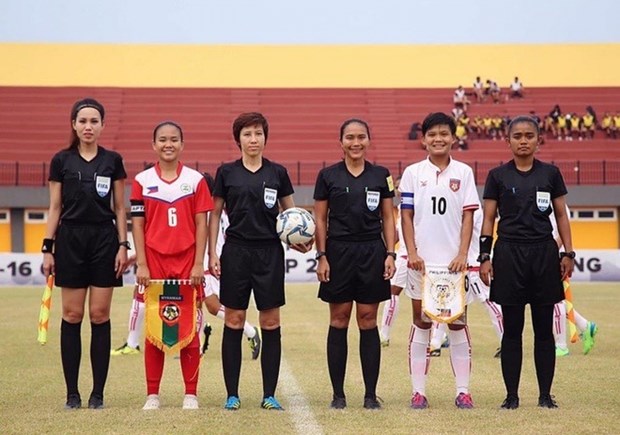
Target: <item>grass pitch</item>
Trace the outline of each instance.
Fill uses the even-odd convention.
[[[181,410],[183,391],[179,360],[167,356],[161,391],[162,410],[151,412],[141,411],[146,395],[142,356],[112,357],[103,410],[64,411],[65,390],[59,353],[60,292],[54,288],[48,345],[40,346],[36,341],[36,327],[42,287],[0,288],[2,299],[0,362],[0,432],[7,434],[62,433],[223,433],[305,433],[345,434],[402,433],[452,434],[456,433],[591,434],[617,433],[620,410],[620,378],[618,371],[620,333],[615,307],[620,306],[620,284],[573,283],[575,308],[587,318],[598,323],[600,330],[594,349],[587,357],[582,354],[580,342],[570,345],[571,356],[558,359],[553,391],[560,408],[556,410],[539,409],[533,362],[532,328],[528,320],[524,334],[524,361],[520,392],[522,406],[516,411],[499,411],[499,406],[505,395],[498,359],[492,357],[498,345],[486,313],[480,305],[470,307],[469,318],[473,347],[471,390],[476,408],[472,410],[457,410],[454,405],[455,388],[447,349],[440,358],[432,358],[427,387],[430,410],[414,411],[409,408],[411,386],[408,372],[407,344],[411,315],[410,301],[401,297],[401,309],[393,330],[390,347],[383,349],[378,394],[384,401],[382,411],[369,411],[362,409],[363,389],[358,350],[359,333],[353,321],[349,330],[349,358],[345,388],[349,408],[343,411],[329,410],[331,395],[325,352],[329,308],[316,297],[317,284],[288,284],[287,303],[282,312],[283,364],[277,395],[287,412],[269,412],[259,408],[262,390],[259,362],[250,360],[249,347],[245,346],[240,387],[242,407],[237,413],[222,410],[225,397],[220,358],[222,321],[206,314],[214,329],[209,350],[202,361],[199,385],[200,411]],[[127,287],[115,291],[112,313],[113,348],[124,343],[132,290]],[[80,383],[82,398],[86,405],[92,383],[89,358],[90,326],[86,318],[82,326],[83,350]],[[256,322],[256,313],[250,310],[249,320]]]

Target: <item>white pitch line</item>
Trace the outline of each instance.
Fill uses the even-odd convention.
[[[314,434],[318,435],[323,434],[322,428],[316,419],[300,386],[297,381],[284,357],[282,357],[281,362],[280,378],[279,387],[282,391],[288,403],[285,411],[290,414],[296,428],[298,434]]]

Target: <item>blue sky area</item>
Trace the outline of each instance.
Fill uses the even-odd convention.
[[[68,0],[0,0],[0,43],[109,43],[156,44],[458,44],[561,43],[620,43],[620,0],[564,0],[523,0],[510,2],[501,0],[387,0],[381,1],[359,0],[313,0],[305,2],[290,0],[265,0],[261,1],[239,0],[102,0],[91,2]]]

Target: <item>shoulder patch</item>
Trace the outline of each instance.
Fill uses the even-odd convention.
[[[388,188],[390,192],[394,191],[394,184],[393,179],[391,175],[389,175],[386,179]]]

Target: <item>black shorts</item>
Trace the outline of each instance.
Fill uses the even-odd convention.
[[[241,245],[228,240],[224,244],[220,258],[221,266],[220,289],[220,302],[226,307],[245,311],[249,305],[250,295],[253,290],[257,308],[260,312],[285,305],[284,278],[285,274],[284,267],[284,250],[282,244],[278,241],[258,246]]]
[[[57,230],[55,238],[55,286],[71,288],[85,288],[90,286],[101,287],[119,287],[123,285],[122,276],[117,279],[115,269],[115,261],[119,246],[117,229],[113,223],[98,225],[74,226],[61,223]]]
[[[365,304],[373,304],[390,299],[390,281],[384,279],[383,275],[385,266],[386,249],[382,239],[361,242],[339,241],[327,239],[326,256],[330,266],[330,282],[321,282],[319,290],[318,297],[322,300],[329,303],[344,303],[353,301]]]
[[[493,277],[490,290],[490,300],[501,305],[551,305],[564,300],[564,293],[560,269],[560,261],[558,247],[554,239],[541,242],[528,244],[509,242],[498,240],[493,250]]]

